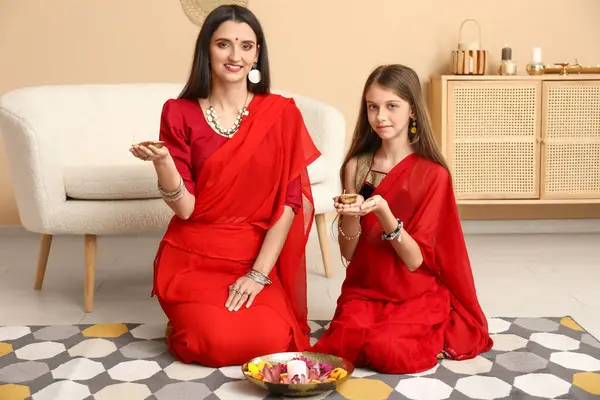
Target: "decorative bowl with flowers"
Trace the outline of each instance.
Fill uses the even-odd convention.
[[[312,396],[334,390],[348,380],[354,371],[354,366],[348,361],[340,357],[326,354],[307,352],[284,352],[257,357],[249,361],[242,366],[242,371],[244,375],[250,382],[267,390],[271,394],[276,396],[299,397]]]

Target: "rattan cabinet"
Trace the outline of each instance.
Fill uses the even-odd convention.
[[[452,170],[456,198],[459,204],[521,204],[600,203],[600,75],[563,76],[547,75],[543,76],[443,76],[432,79],[430,87],[430,110],[438,142]]]

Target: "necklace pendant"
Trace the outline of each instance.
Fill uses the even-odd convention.
[[[224,129],[220,124],[218,116],[213,106],[209,104],[209,108],[205,112],[207,121],[212,128],[214,130],[219,134],[228,138],[231,138],[239,129],[241,122],[244,117],[249,115],[249,111],[245,105],[240,109],[238,111],[237,116],[234,122],[232,127],[228,129]]]

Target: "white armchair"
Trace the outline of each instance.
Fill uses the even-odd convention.
[[[328,278],[332,276],[331,261],[329,249],[329,236],[327,231],[326,214],[335,211],[332,198],[341,193],[341,184],[339,176],[339,172],[345,154],[346,142],[346,126],[343,114],[333,107],[299,95],[277,91],[275,92],[294,99],[303,116],[305,123],[313,141],[322,154],[315,162],[308,167],[308,171],[315,205],[315,223],[317,230],[325,274]]]
[[[53,236],[62,234],[85,235],[85,271],[84,310],[91,313],[93,306],[96,248],[97,235],[136,233],[165,229],[173,213],[160,198],[152,165],[135,160],[127,150],[132,143],[157,138],[162,105],[166,100],[177,96],[183,85],[178,83],[130,83],[132,84],[47,86],[22,88],[7,93],[0,98],[0,128],[2,132],[21,222],[27,230],[42,234],[35,284],[36,291],[41,289]],[[332,107],[307,98],[293,95],[304,117],[309,130],[323,156],[309,168],[317,215],[316,222],[326,275],[330,276],[328,244],[324,213],[333,211],[331,199],[339,191],[338,172],[345,146],[345,123],[342,115]]]

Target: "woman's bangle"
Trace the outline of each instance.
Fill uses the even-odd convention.
[[[254,269],[251,269],[246,275],[247,277],[264,286],[269,285],[272,283],[271,279],[266,275]]]
[[[161,187],[160,182],[157,181],[157,187],[161,195],[165,201],[172,202],[180,200],[186,192],[186,188],[181,175],[179,175],[180,181],[178,187],[175,191],[166,191]]]
[[[185,186],[183,186],[182,190],[178,192],[175,196],[167,198],[163,197],[166,202],[176,202],[180,200],[184,196],[187,191],[187,190]]]

